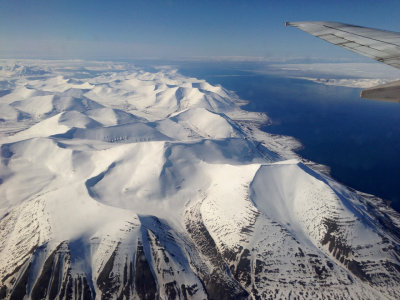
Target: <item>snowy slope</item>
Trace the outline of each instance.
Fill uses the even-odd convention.
[[[71,61],[0,61],[0,138],[1,150],[0,185],[0,299],[306,299],[400,299],[400,216],[379,199],[350,189],[334,181],[317,165],[299,158],[291,150],[299,145],[293,138],[270,135],[259,130],[259,126],[269,121],[265,115],[243,111],[240,107],[244,102],[231,92],[198,79],[184,77],[175,70],[163,68],[153,74],[124,63]]]

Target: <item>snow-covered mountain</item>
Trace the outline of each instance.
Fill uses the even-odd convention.
[[[1,154],[0,177],[0,299],[305,299],[400,299],[400,216],[379,199],[350,189],[336,182],[319,166],[296,156],[291,150],[299,144],[293,139],[264,133],[257,128],[269,121],[265,115],[241,110],[242,101],[232,92],[198,79],[184,77],[172,69],[162,68],[152,73],[121,63],[70,61],[2,61],[0,73],[0,132]]]

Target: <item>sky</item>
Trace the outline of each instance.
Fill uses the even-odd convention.
[[[294,28],[284,26],[284,21],[335,21],[400,32],[400,23],[398,17],[400,10],[400,1],[396,0],[371,1],[367,0],[315,0],[224,1],[169,1],[51,0],[0,0],[0,58],[115,59],[146,58],[171,59],[204,59],[211,58],[267,60],[320,59],[344,61],[362,60],[360,56],[331,45]]]

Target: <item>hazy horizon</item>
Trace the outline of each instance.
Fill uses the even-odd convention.
[[[7,1],[0,1],[0,57],[5,58],[91,59],[166,59],[231,57],[256,61],[273,60],[336,60],[361,61],[358,55],[330,45],[293,28],[285,28],[284,21],[314,21],[322,20],[343,22],[395,31],[400,31],[397,19],[397,13],[400,8],[400,1],[384,1],[378,5],[373,1],[337,1],[333,2],[307,1],[307,5],[302,1],[263,1],[241,2],[219,1],[184,2],[172,1],[120,1],[116,2],[102,1]]]

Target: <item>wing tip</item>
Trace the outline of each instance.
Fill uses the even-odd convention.
[[[370,88],[362,90],[360,94],[361,98],[368,99],[385,101],[392,102],[396,102],[400,103],[400,80],[389,83],[380,85]]]

